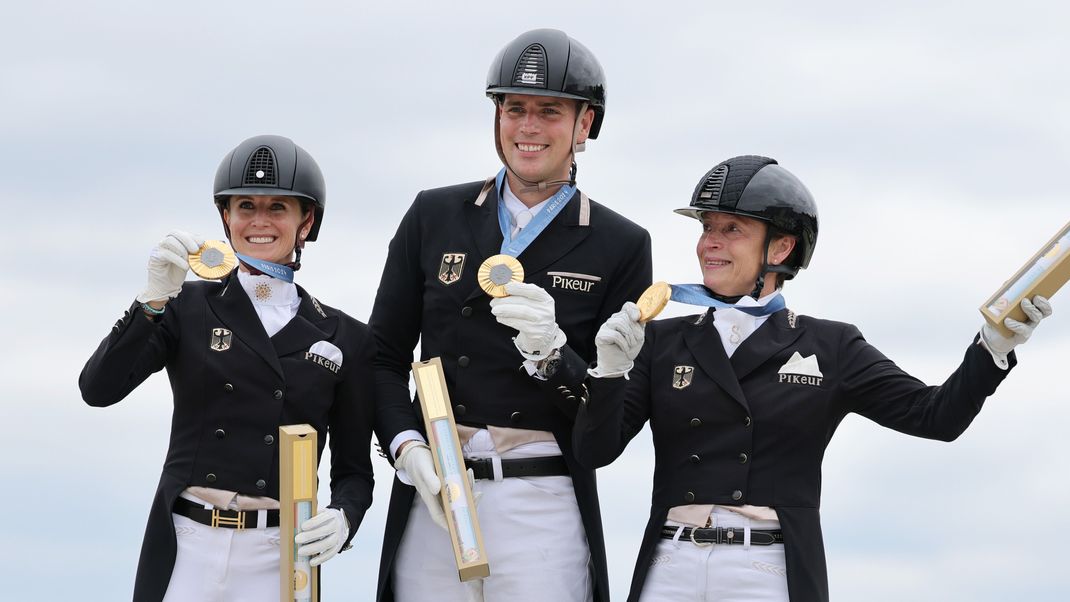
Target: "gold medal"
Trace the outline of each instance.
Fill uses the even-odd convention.
[[[653,284],[646,289],[637,301],[636,304],[640,312],[639,322],[644,323],[654,318],[664,309],[671,297],[671,287],[667,282],[660,281]]]
[[[220,279],[227,275],[237,266],[238,262],[234,252],[227,243],[220,241],[207,241],[194,253],[189,254],[188,259],[191,270],[201,278],[211,280]]]
[[[503,297],[508,296],[504,286],[510,282],[522,282],[524,278],[524,269],[517,259],[509,255],[499,254],[486,259],[480,266],[477,275],[477,280],[481,288],[489,295],[493,297]]]

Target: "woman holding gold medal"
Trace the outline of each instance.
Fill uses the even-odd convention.
[[[1021,302],[1029,321],[1005,320],[1014,338],[1004,337],[986,324],[968,347],[960,367],[940,386],[928,386],[902,371],[865,340],[854,325],[798,315],[786,308],[781,286],[808,265],[817,240],[817,205],[801,181],[770,158],[744,155],[720,163],[699,181],[689,207],[676,211],[702,222],[696,250],[704,285],[654,285],[636,304],[628,303],[604,323],[596,337],[597,366],[590,370],[590,397],[577,416],[574,438],[579,461],[592,469],[611,463],[649,420],[656,453],[652,509],[634,573],[629,600],[810,601],[829,600],[819,513],[822,454],[844,415],[855,412],[885,426],[914,436],[951,441],[965,430],[1016,361],[1012,348],[1026,341],[1039,321],[1052,312],[1042,296]],[[644,323],[659,311],[671,299],[713,308],[701,315]]]
[[[292,281],[305,243],[316,240],[324,215],[326,185],[313,157],[289,139],[277,136],[259,136],[246,140],[225,157],[215,176],[214,198],[235,256],[228,246],[176,230],[163,239],[150,255],[147,286],[87,362],[79,381],[84,400],[92,406],[108,406],[123,399],[152,373],[166,367],[175,400],[169,449],[148,522],[134,589],[134,601],[279,600],[279,487],[277,434],[279,425],[309,423],[319,432],[319,454],[330,431],[332,500],[329,506],[301,524],[298,553],[317,565],[334,556],[350,541],[371,501],[373,482],[369,446],[374,406],[370,397],[375,341],[364,324],[321,303]],[[205,280],[184,282],[190,267]]]

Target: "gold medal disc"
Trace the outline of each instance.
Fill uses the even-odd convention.
[[[477,275],[477,280],[481,288],[489,295],[493,297],[503,297],[508,296],[504,286],[510,282],[522,282],[524,278],[524,269],[517,259],[508,255],[500,254],[488,258],[480,265]]]
[[[671,289],[670,284],[660,281],[653,284],[646,289],[637,301],[636,304],[640,312],[640,322],[644,323],[656,317],[666,306],[671,296]]]
[[[187,256],[192,271],[201,278],[209,280],[221,279],[228,274],[237,266],[238,262],[234,252],[227,243],[220,241],[207,241],[195,252]]]

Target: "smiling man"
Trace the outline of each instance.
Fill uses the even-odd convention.
[[[646,231],[576,190],[576,153],[599,134],[605,111],[606,88],[602,68],[591,52],[561,31],[542,29],[525,33],[507,45],[492,62],[485,92],[495,103],[494,139],[503,167],[494,178],[419,193],[392,240],[370,323],[381,346],[377,362],[378,436],[399,472],[391,495],[377,599],[409,601],[512,600],[608,600],[605,552],[593,471],[578,467],[571,449],[570,430],[580,401],[586,394],[582,382],[593,353],[596,327],[625,301],[636,299],[651,280],[650,240]],[[492,574],[486,578],[460,583],[438,496],[441,484],[434,471],[417,405],[411,401],[408,383],[413,351],[419,341],[422,359],[441,357],[467,465],[474,473],[474,491],[481,497],[478,513]],[[504,285],[508,296],[492,301],[476,281],[483,260],[499,254],[512,255],[523,265],[524,281]]]

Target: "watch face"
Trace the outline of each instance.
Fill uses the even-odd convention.
[[[559,353],[555,353],[542,362],[539,371],[544,378],[548,378],[555,374],[560,365],[561,357]]]

